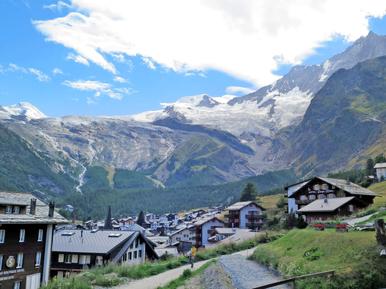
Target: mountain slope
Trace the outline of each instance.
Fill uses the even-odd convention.
[[[288,160],[295,159],[295,164],[303,173],[319,173],[344,167],[351,160],[364,153],[375,144],[385,143],[383,131],[386,127],[386,57],[380,57],[360,63],[348,70],[342,69],[332,75],[321,90],[315,96],[306,112],[303,120],[288,137],[289,146]],[[386,153],[386,146],[384,146],[382,153]]]
[[[30,146],[18,136],[1,125],[0,126],[0,163],[2,164],[0,168],[0,188],[4,190],[17,191],[31,191],[44,197],[48,195],[63,195],[72,190],[76,183],[69,176],[52,170],[50,160],[44,156],[39,154]]]

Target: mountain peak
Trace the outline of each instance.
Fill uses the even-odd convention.
[[[6,106],[0,106],[0,118],[4,119],[7,118],[19,118],[25,120],[29,120],[46,118],[47,116],[43,113],[36,107],[30,103],[28,102],[20,102],[20,103],[12,105]]]

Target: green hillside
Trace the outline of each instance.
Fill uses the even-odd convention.
[[[0,125],[0,190],[28,192],[33,192],[41,196],[52,195],[62,195],[73,190],[75,183],[70,177],[62,173],[55,173],[50,166],[50,160],[32,149],[27,143],[14,133],[10,131],[6,128]]]
[[[337,274],[334,278],[329,279],[323,278],[309,279],[297,282],[296,288],[302,288],[313,289],[320,288],[331,289],[338,288],[342,289],[357,288],[376,289],[386,286],[386,271],[385,260],[379,256],[379,250],[377,247],[374,232],[356,232],[340,233],[330,229],[323,231],[316,231],[312,229],[305,229],[303,230],[293,230],[281,238],[273,242],[259,246],[254,253],[252,258],[257,261],[270,266],[278,270],[286,276],[293,276],[330,270],[335,270]]]
[[[90,217],[104,217],[107,205],[111,205],[115,215],[128,214],[137,214],[140,210],[155,212],[155,213],[174,212],[194,208],[212,206],[225,205],[239,200],[241,191],[248,182],[254,183],[260,194],[267,192],[273,188],[279,188],[297,179],[291,170],[272,172],[231,183],[209,186],[195,186],[173,187],[160,188],[145,175],[140,173],[122,170],[118,170],[114,176],[114,186],[111,187],[108,177],[108,173],[106,169],[102,167],[90,167],[85,177],[86,182],[82,189],[83,194],[73,193],[59,200],[61,204],[71,204],[77,209],[79,217],[85,218]],[[137,183],[143,187],[129,187],[132,183]],[[134,181],[129,179],[135,177]]]

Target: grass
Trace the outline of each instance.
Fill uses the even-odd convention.
[[[283,195],[284,194],[277,194],[273,195],[269,195],[259,196],[259,199],[263,208],[268,209],[275,209],[278,202]]]
[[[217,261],[213,260],[205,264],[200,267],[199,269],[192,271],[189,269],[184,270],[182,275],[181,275],[176,279],[170,282],[166,285],[161,287],[158,287],[158,289],[176,289],[180,287],[185,285],[186,281],[194,277],[199,275],[204,271],[210,266],[216,262]]]
[[[374,203],[373,207],[378,208],[384,206],[386,206],[386,181],[382,182],[381,182],[371,185],[369,188],[370,190],[378,194],[379,196],[374,199]]]
[[[166,260],[161,260],[153,262],[148,262],[134,266],[130,266],[115,264],[109,264],[106,266],[94,268],[79,274],[73,277],[61,279],[54,279],[46,286],[42,289],[89,289],[91,285],[95,285],[103,287],[110,287],[123,283],[128,279],[140,279],[159,274],[168,270],[176,268],[190,263],[188,257],[181,256],[179,257],[173,257]],[[259,244],[268,242],[276,239],[282,236],[284,233],[274,232],[269,232],[271,233],[260,234],[255,238],[238,243],[232,243],[220,245],[216,247],[200,250],[196,253],[196,261],[206,260],[220,256],[252,248]]]
[[[252,257],[254,260],[271,267],[277,270],[286,276],[294,276],[316,272],[331,270],[335,270],[337,274],[334,278],[326,280],[319,278],[305,280],[297,282],[297,288],[337,288],[344,289],[348,288],[352,289],[357,288],[378,288],[386,285],[386,270],[385,261],[378,256],[379,252],[377,248],[374,232],[355,232],[339,233],[334,230],[316,231],[312,229],[306,229],[302,230],[293,230],[278,240],[257,247]]]

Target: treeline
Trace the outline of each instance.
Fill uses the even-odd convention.
[[[345,179],[358,184],[362,186],[367,187],[376,181],[383,181],[383,179],[379,180],[376,180],[376,173],[374,168],[375,164],[379,163],[386,162],[386,158],[383,154],[379,154],[374,158],[369,158],[366,163],[366,164],[363,168],[337,172],[338,173],[331,173],[327,176],[333,178]]]

